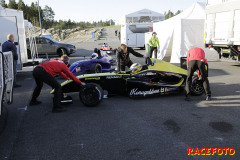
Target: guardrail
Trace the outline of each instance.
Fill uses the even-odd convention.
[[[11,52],[1,52],[0,57],[0,73],[1,71],[0,80],[0,100],[0,114],[1,116],[2,106],[3,102],[7,102],[5,103],[10,104],[13,102],[13,91],[14,73],[13,55],[13,53]]]

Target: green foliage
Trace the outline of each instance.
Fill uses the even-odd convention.
[[[93,27],[102,27],[106,26],[115,25],[114,21],[113,20],[105,21],[99,20],[101,21],[95,22],[91,22],[93,23],[87,22],[75,22],[70,20],[63,20],[55,21],[54,19],[55,13],[52,8],[46,5],[43,9],[40,7],[39,7],[42,24],[42,27],[46,29],[50,28],[63,29],[69,29],[79,27],[83,29]],[[24,15],[24,18],[31,22],[34,26],[38,26],[40,25],[39,20],[38,3],[36,2],[32,2],[30,6],[26,5],[23,0],[19,0],[17,4],[15,0],[9,0],[8,6],[5,2],[5,0],[1,0],[0,3],[3,7],[15,9],[22,10]]]
[[[19,8],[18,7],[18,6],[15,0],[9,0],[8,8],[15,9]]]
[[[168,13],[165,13],[165,20],[166,20],[174,16],[175,16],[174,13],[169,10]]]
[[[8,7],[5,1],[6,0],[1,0],[0,3],[1,6],[5,8],[7,8]]]
[[[89,23],[91,22],[77,22],[69,20],[60,20],[58,21],[54,20],[55,13],[52,8],[46,5],[44,8],[39,7],[42,24],[42,27],[46,29],[50,28],[63,29],[69,29],[79,27],[83,29],[87,28],[96,27],[105,27],[110,26],[110,27],[115,25],[115,22],[111,19],[112,20],[103,21],[101,20],[96,22],[96,21]],[[31,22],[34,26],[38,26],[40,25],[39,20],[38,3],[36,2],[32,2],[30,6],[24,3],[24,0],[18,0],[18,3],[16,3],[16,0],[9,0],[8,6],[5,1],[6,0],[0,0],[0,3],[3,7],[15,9],[22,10],[24,15],[24,18]],[[165,19],[171,18],[172,17],[182,12],[179,9],[175,14],[169,10],[167,14],[165,11]],[[147,21],[147,17],[141,17],[141,21]]]
[[[174,14],[177,15],[181,13],[183,11],[179,10]]]
[[[183,11],[179,10],[174,14],[172,11],[169,10],[166,14],[166,12],[164,13],[165,17],[165,21],[166,20],[179,14]]]

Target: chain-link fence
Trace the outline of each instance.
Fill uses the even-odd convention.
[[[0,94],[0,114],[1,116],[2,106],[3,101],[7,103],[7,104],[11,104],[13,100],[13,89],[14,75],[14,71],[13,56],[12,52],[6,52],[2,53],[1,51],[0,58]]]

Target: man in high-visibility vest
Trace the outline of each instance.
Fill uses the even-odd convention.
[[[159,42],[159,38],[158,40],[157,34],[158,33],[154,32],[153,31],[151,39],[149,40],[150,50],[150,58],[152,58],[152,54],[154,51],[155,57],[156,59],[157,57],[157,51],[159,46],[160,48]]]

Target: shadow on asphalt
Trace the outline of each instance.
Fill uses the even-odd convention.
[[[229,73],[221,69],[214,69],[210,68],[209,71],[209,77],[213,77],[227,75],[231,75]]]

